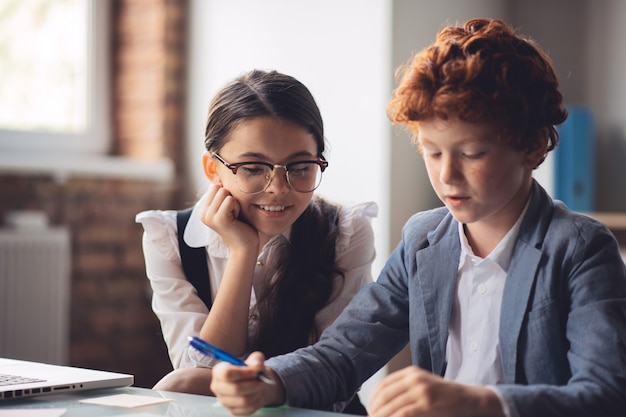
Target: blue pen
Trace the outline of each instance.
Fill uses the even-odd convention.
[[[209,358],[213,358],[239,366],[247,366],[245,362],[239,358],[229,353],[218,348],[199,338],[194,336],[195,337],[188,337],[189,342],[192,347]],[[274,385],[277,383],[262,372],[258,374],[258,379],[269,384]]]

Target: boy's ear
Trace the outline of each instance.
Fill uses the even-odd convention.
[[[549,130],[546,128],[542,128],[539,133],[539,137],[537,139],[537,144],[536,148],[528,150],[526,153],[526,164],[530,169],[534,169],[538,167],[545,159],[547,155],[547,151],[549,139]]]
[[[222,185],[221,180],[219,176],[215,162],[211,156],[208,152],[204,152],[202,156],[202,162],[205,175],[209,180],[215,184]]]

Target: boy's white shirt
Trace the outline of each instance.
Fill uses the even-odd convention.
[[[483,259],[474,254],[465,235],[463,224],[459,223],[459,237],[461,244],[461,251],[458,270],[456,292],[450,321],[446,352],[447,364],[444,377],[461,383],[488,385],[495,391],[499,398],[507,417],[514,417],[516,413],[512,405],[505,403],[496,386],[504,381],[498,340],[501,304],[506,276],[523,217],[528,209],[528,203],[512,227],[489,255]]]

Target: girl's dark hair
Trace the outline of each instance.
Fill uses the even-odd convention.
[[[259,70],[254,70],[235,79],[226,85],[215,95],[209,107],[205,133],[205,147],[210,152],[218,152],[228,139],[228,135],[234,127],[243,122],[260,117],[274,117],[290,121],[305,127],[315,138],[318,149],[318,156],[323,156],[325,143],[323,123],[319,109],[312,95],[306,86],[293,77],[273,71],[268,72]]]
[[[277,273],[257,300],[260,321],[256,337],[251,344],[252,350],[260,350],[268,357],[288,352],[309,344],[320,335],[315,334],[315,314],[329,302],[335,277],[344,277],[335,264],[335,243],[338,232],[338,208],[319,198],[313,198],[303,213],[291,227],[290,246],[283,259],[279,259]],[[323,123],[319,109],[309,90],[295,78],[273,71],[254,70],[233,80],[220,90],[210,104],[205,133],[205,147],[210,152],[218,152],[228,140],[230,132],[241,123],[260,117],[275,117],[293,122],[307,129],[315,138],[319,158],[324,156],[324,139]]]
[[[565,121],[567,112],[562,103],[562,96],[558,88],[558,82],[551,60],[533,41],[517,34],[501,20],[471,19],[462,26],[447,26],[439,32],[434,43],[416,55],[410,64],[400,68],[398,74],[403,75],[387,108],[389,117],[393,122],[409,125],[416,133],[419,128],[419,122],[436,117],[446,119],[455,115],[465,122],[475,123],[484,122],[496,123],[500,130],[500,138],[519,150],[534,150],[540,146],[542,128],[548,130],[549,141],[547,151],[551,151],[557,146],[559,137],[555,127]]]
[[[259,350],[269,357],[289,352],[312,343],[320,336],[315,333],[315,314],[328,303],[333,289],[333,279],[338,276],[343,277],[343,273],[335,266],[335,243],[338,232],[338,208],[319,198],[314,198],[292,227],[290,247],[284,258],[279,260],[278,279],[272,281],[258,302],[259,315],[262,319],[256,339],[252,345],[253,350]]]

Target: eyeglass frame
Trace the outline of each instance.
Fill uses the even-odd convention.
[[[217,159],[236,176],[238,170],[241,166],[250,164],[263,165],[271,169],[272,174],[276,168],[284,168],[286,181],[290,188],[296,192],[304,193],[311,192],[318,188],[321,183],[321,176],[320,178],[320,182],[312,189],[308,191],[299,191],[294,188],[289,179],[289,167],[292,166],[303,163],[316,163],[320,168],[322,175],[329,164],[328,162],[322,155],[315,160],[307,160],[290,162],[284,165],[271,163],[263,161],[247,161],[235,163],[230,163],[228,162],[216,152],[211,152],[211,155]],[[273,176],[268,179],[267,183],[263,189],[257,192],[247,192],[243,190],[238,186],[241,192],[251,195],[258,194],[265,191],[272,182]]]

